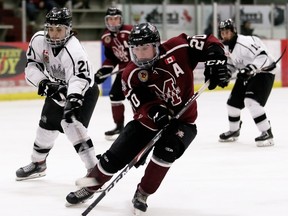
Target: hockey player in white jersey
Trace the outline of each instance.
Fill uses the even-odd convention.
[[[64,133],[72,144],[83,162],[87,171],[94,167],[97,161],[92,141],[87,132],[87,128],[95,107],[99,94],[98,84],[94,84],[94,74],[86,53],[79,41],[75,36],[76,32],[72,31],[72,16],[70,11],[66,8],[53,8],[46,16],[44,31],[40,31],[34,34],[30,42],[27,52],[27,64],[25,70],[25,74],[27,82],[38,89],[38,94],[46,97],[42,110],[41,117],[37,130],[31,157],[32,162],[26,166],[19,168],[16,172],[16,180],[23,180],[45,176],[46,164],[46,159],[50,151],[54,145],[56,139],[60,133]],[[84,187],[70,194],[66,198],[69,203],[76,204],[94,195]]]
[[[273,136],[270,123],[266,115],[264,107],[267,101],[274,83],[276,65],[273,59],[270,55],[262,41],[257,36],[245,36],[237,33],[234,23],[232,19],[228,19],[219,23],[219,36],[225,46],[226,54],[228,58],[228,66],[230,65],[231,69],[238,72],[235,83],[228,100],[227,105],[229,125],[229,131],[228,131],[219,135],[219,142],[232,142],[237,140],[239,136],[242,122],[240,117],[241,111],[244,107],[248,108],[253,119],[261,135],[255,138],[256,145],[259,147],[270,146],[274,145]]]

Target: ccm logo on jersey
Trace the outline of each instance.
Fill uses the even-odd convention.
[[[226,60],[208,60],[204,63],[207,65],[226,65]]]

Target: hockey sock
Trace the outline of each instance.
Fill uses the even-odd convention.
[[[124,112],[125,108],[123,103],[112,103],[112,113],[114,122],[118,125],[122,125],[124,122]]]
[[[113,174],[106,172],[102,167],[100,163],[101,162],[98,162],[91,172],[87,175],[87,177],[91,177],[95,178],[99,185],[91,187],[86,187],[90,190],[95,191],[102,187],[104,184],[112,178]]]
[[[139,185],[144,192],[148,194],[152,194],[157,190],[165,176],[168,171],[170,167],[166,167],[160,165],[163,165],[159,163],[156,164],[153,160],[150,160],[150,161],[146,168],[144,176],[143,176]]]

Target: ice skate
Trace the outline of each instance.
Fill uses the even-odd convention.
[[[86,202],[89,199],[93,197],[94,192],[91,191],[84,187],[74,192],[70,192],[66,197],[66,202],[67,200],[66,206],[69,207],[69,206],[78,204]]]
[[[107,131],[105,133],[105,138],[110,141],[112,141],[116,139],[121,132],[123,130],[124,126],[123,124],[117,124],[115,128],[113,130]]]
[[[270,129],[264,132],[262,132],[260,136],[256,138],[255,139],[255,140],[257,147],[264,147],[273,146],[274,144],[273,135],[271,129],[270,127]]]
[[[137,189],[132,200],[133,205],[134,209],[133,210],[133,214],[139,216],[143,214],[143,212],[146,212],[148,207],[147,203],[146,203],[148,196],[143,194],[138,190],[140,189]]]
[[[42,177],[46,175],[45,171],[47,167],[46,165],[46,161],[42,161],[44,162],[36,162],[34,163],[32,162],[26,166],[19,168],[16,172],[16,180],[19,181],[30,179],[38,178]]]
[[[228,131],[219,135],[219,142],[233,142],[237,141],[239,136],[240,136],[240,131],[242,123],[243,122],[240,122],[240,126],[238,130],[234,131]]]

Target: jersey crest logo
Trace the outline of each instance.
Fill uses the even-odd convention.
[[[62,65],[58,64],[58,66],[54,65],[51,66],[51,70],[50,75],[54,78],[58,80],[64,81],[65,79],[65,69],[60,66]]]
[[[49,63],[49,54],[47,50],[43,50],[43,57],[44,63]]]
[[[114,39],[113,40],[115,44],[112,48],[114,54],[120,61],[125,62],[129,62],[128,53],[125,49],[124,42],[122,45],[121,42],[116,38]]]
[[[166,57],[165,62],[167,65],[173,63],[175,61],[175,57],[173,56],[171,56],[167,58]]]
[[[144,70],[142,70],[138,72],[138,77],[141,82],[147,82],[148,78],[148,71]]]
[[[106,43],[110,43],[111,42],[111,38],[112,37],[109,36],[105,37],[104,42]]]

